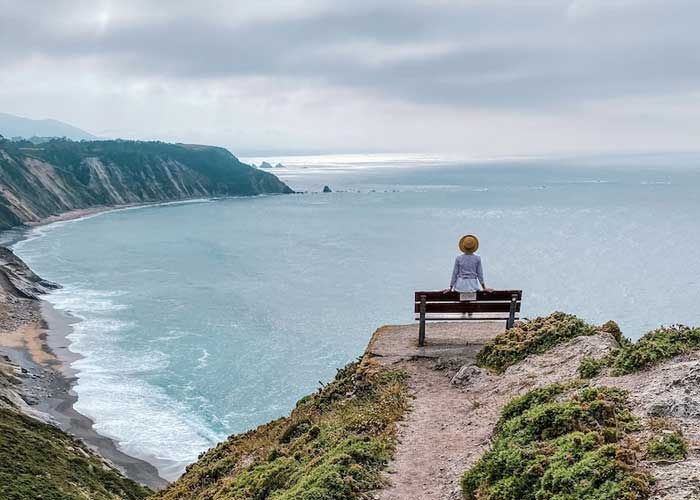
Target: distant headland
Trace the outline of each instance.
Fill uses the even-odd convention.
[[[168,143],[118,140],[77,142],[65,139],[55,139],[39,144],[26,140],[12,140],[0,138],[0,230],[19,225],[37,223],[50,217],[77,210],[212,197],[239,196],[293,193],[292,189],[272,174],[254,168],[241,162],[227,150],[219,147]]]

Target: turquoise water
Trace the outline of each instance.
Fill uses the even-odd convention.
[[[429,158],[380,157],[283,159],[292,167],[275,172],[297,190],[317,190],[328,184],[337,192],[221,200],[124,210],[36,229],[14,248],[40,274],[65,286],[47,299],[80,319],[71,335],[71,350],[83,356],[73,365],[79,373],[77,409],[95,420],[97,431],[116,439],[127,453],[157,461],[165,477],[173,478],[202,451],[233,432],[243,431],[290,411],[296,401],[361,353],[373,331],[382,324],[412,322],[412,290],[447,287],[459,236],[469,231],[479,235],[488,286],[523,289],[526,316],[566,309],[594,322],[616,319],[631,338],[664,323],[700,323],[696,302],[700,284],[699,175],[693,155],[655,158],[513,161],[444,164]]]

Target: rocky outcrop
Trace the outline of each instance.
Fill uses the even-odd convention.
[[[133,141],[84,141],[54,140],[40,144],[23,141],[17,142],[2,139],[0,143],[0,229],[37,221],[69,211],[94,207],[180,200],[207,197],[293,193],[291,189],[272,174],[255,169],[241,162],[227,150],[218,147]]]
[[[266,161],[262,161],[262,162],[258,168],[265,169],[275,169],[286,168],[284,165],[278,162],[277,164],[273,166],[273,165]]]
[[[38,298],[42,295],[53,289],[59,288],[59,285],[43,279],[37,275],[19,258],[10,249],[0,246],[0,335],[9,332],[14,332],[19,328],[31,323],[37,324],[42,321]]]
[[[20,259],[8,248],[0,246],[0,277],[3,292],[18,297],[33,299],[37,299],[48,291],[60,288],[58,284],[43,279],[37,275]]]

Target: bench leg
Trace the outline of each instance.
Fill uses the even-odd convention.
[[[511,298],[509,314],[509,317],[506,324],[506,328],[507,330],[511,329],[514,325],[516,309],[517,301],[517,296],[513,295]]]
[[[419,347],[423,347],[425,344],[426,317],[426,296],[421,294],[420,299],[420,313],[419,330],[419,334],[418,343]]]

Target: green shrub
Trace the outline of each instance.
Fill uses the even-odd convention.
[[[601,371],[606,362],[606,359],[595,359],[589,356],[585,356],[581,361],[577,371],[578,371],[580,378],[585,379],[590,379],[595,377],[600,374]]]
[[[636,342],[628,344],[618,351],[611,361],[614,375],[622,375],[639,371],[673,357],[700,348],[700,329],[677,325],[678,326],[660,328],[646,334]]]
[[[664,460],[679,461],[685,459],[688,455],[688,445],[680,432],[676,431],[663,432],[653,437],[648,444],[647,451],[647,458],[654,460]]]
[[[233,436],[205,454],[178,480],[154,498],[163,499],[224,498],[228,500],[348,500],[366,498],[368,492],[384,485],[382,470],[391,458],[395,447],[395,424],[406,412],[410,399],[404,373],[354,363],[338,371],[334,381],[321,388],[318,392],[299,401],[289,417],[282,418],[241,435]]]
[[[496,428],[497,432],[505,422],[525,412],[534,406],[553,401],[558,396],[575,387],[575,384],[554,384],[532,390],[520,396],[514,398],[507,403],[502,410],[499,421]]]
[[[516,323],[515,327],[499,334],[483,348],[477,355],[477,364],[482,367],[488,368],[497,372],[502,372],[508,367],[524,359],[530,355],[544,352],[561,343],[578,336],[596,334],[596,329],[575,316],[556,311],[549,316]]]
[[[533,391],[510,402],[504,409],[490,449],[462,478],[462,491],[467,500],[589,500],[646,499],[650,491],[650,479],[636,464],[636,455],[626,448],[624,437],[636,427],[636,422],[626,405],[626,392],[613,388],[584,388],[564,397],[571,386],[556,385]]]
[[[0,408],[0,498],[4,500],[27,500],[32,499],[55,500],[79,500],[83,499],[106,500],[135,500],[147,497],[152,491],[124,477],[116,470],[104,465],[103,460],[88,450],[84,444],[58,429],[8,408]]]

